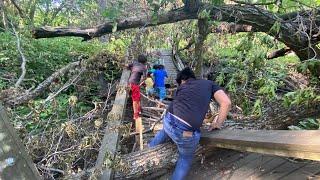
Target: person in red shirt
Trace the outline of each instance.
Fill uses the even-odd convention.
[[[146,77],[147,68],[146,65],[147,61],[147,57],[144,55],[139,55],[138,58],[138,60],[128,65],[128,67],[131,71],[131,74],[129,80],[129,85],[131,90],[131,94],[133,105],[133,110],[134,112],[133,119],[138,119],[141,110],[140,103],[140,81]]]

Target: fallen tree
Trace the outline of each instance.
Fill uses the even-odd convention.
[[[88,59],[82,59],[84,57],[79,57],[80,59],[79,61],[72,62],[59,69],[38,85],[35,89],[31,90],[27,90],[16,88],[11,88],[1,91],[0,96],[0,100],[4,102],[5,105],[10,106],[15,106],[20,105],[26,103],[31,100],[36,98],[42,94],[56,81],[60,78],[64,76],[68,77],[69,81],[64,84],[60,89],[60,90],[49,96],[46,101],[51,99],[76,81],[84,77],[88,72],[90,75],[90,77],[96,77],[98,78],[99,74],[105,70],[107,66],[112,66],[117,67],[118,58],[112,55],[106,53],[102,53]],[[112,67],[110,71],[113,71]]]
[[[29,92],[29,91],[20,91],[17,89],[13,89],[13,88],[2,91],[0,95],[0,99],[6,104],[11,106],[15,105],[19,105],[27,102],[30,100],[35,98],[45,91],[56,79],[64,75],[72,69],[74,69],[80,65],[80,61],[76,61],[78,62],[73,62],[65,66],[54,73],[41,83],[33,90]]]
[[[318,26],[320,21],[319,17],[320,11],[302,11],[278,15],[258,7],[250,5],[228,5],[216,6],[209,4],[202,4],[197,7],[198,11],[187,11],[183,8],[175,9],[163,14],[158,14],[157,21],[153,21],[151,16],[125,18],[117,20],[116,23],[110,21],[94,27],[85,29],[77,28],[64,28],[42,27],[33,30],[33,36],[36,38],[45,38],[67,36],[73,36],[82,37],[85,41],[105,34],[112,33],[114,28],[118,31],[133,28],[145,27],[177,22],[179,21],[198,18],[198,12],[205,10],[210,13],[210,16],[213,20],[231,22],[237,22],[237,24],[245,24],[249,27],[250,25],[257,32],[264,32],[276,38],[280,41],[287,45],[290,49],[294,51],[301,60],[305,60],[315,57],[319,57],[320,50],[316,45],[319,40]],[[314,18],[314,21],[310,22],[309,18]],[[113,27],[116,24],[116,28]],[[305,27],[302,30],[301,27]]]

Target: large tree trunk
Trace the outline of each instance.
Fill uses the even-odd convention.
[[[133,28],[158,25],[176,22],[189,19],[198,19],[198,12],[205,8],[210,14],[212,19],[221,21],[232,22],[236,22],[240,24],[245,24],[251,26],[258,32],[264,32],[276,38],[285,44],[297,54],[301,60],[309,59],[318,56],[319,49],[315,45],[319,38],[314,38],[312,43],[310,41],[309,34],[313,35],[317,33],[314,28],[312,29],[308,29],[309,19],[308,13],[295,13],[285,14],[280,16],[260,8],[252,6],[227,5],[219,6],[215,6],[208,4],[203,4],[200,6],[201,10],[195,11],[185,11],[184,8],[176,9],[163,14],[159,14],[157,21],[153,21],[151,17],[146,16],[141,18],[135,17],[127,18],[117,21],[117,31]],[[85,41],[105,34],[112,33],[114,22],[105,22],[105,23],[95,27],[86,29],[74,28],[59,28],[45,27],[34,29],[33,34],[35,38],[45,38],[67,36],[74,36],[83,37]],[[315,20],[312,27],[316,27],[320,21],[318,15],[320,11],[314,11],[314,18]],[[305,23],[306,30],[301,30],[301,23]]]
[[[198,35],[197,39],[195,43],[195,57],[196,61],[195,68],[195,75],[200,78],[203,78],[204,73],[203,66],[203,56],[204,48],[203,46],[209,32],[209,26],[208,19],[204,18],[206,19],[199,19],[198,22]]]
[[[169,171],[174,165],[177,160],[178,156],[177,149],[174,144],[170,143],[165,143],[167,144],[160,145],[154,148],[151,148],[121,156],[121,158],[123,165],[118,168],[121,169],[115,173],[115,179],[135,179],[150,176],[152,173],[152,177],[148,177],[150,178],[161,175]]]

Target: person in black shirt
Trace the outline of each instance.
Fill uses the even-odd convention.
[[[230,99],[222,89],[212,81],[200,79],[196,79],[193,72],[190,68],[186,68],[177,74],[177,82],[179,85],[174,99],[169,106],[166,114],[163,120],[163,129],[157,133],[155,137],[149,142],[149,147],[153,147],[171,140],[178,146],[179,156],[172,178],[174,180],[183,180],[191,167],[195,151],[199,143],[200,137],[200,128],[202,124],[209,107],[210,100],[213,99],[217,101],[220,106],[219,115],[215,118],[210,127],[209,130],[216,129],[220,129],[227,116],[230,109],[231,103]]]

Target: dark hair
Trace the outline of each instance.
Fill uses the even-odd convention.
[[[160,69],[164,69],[165,68],[164,65],[160,64],[161,65],[158,65],[159,70]]]
[[[158,69],[159,67],[159,65],[155,64],[154,66],[153,64],[153,69]]]
[[[194,79],[196,78],[194,72],[188,67],[185,68],[178,73],[177,76],[176,80],[179,85],[181,84],[182,80],[187,80],[191,78],[195,78]]]
[[[147,57],[144,55],[139,55],[138,58],[138,62],[143,63],[141,64],[145,64],[147,61]]]
[[[147,73],[147,77],[151,77],[151,74],[153,73],[149,72]]]

